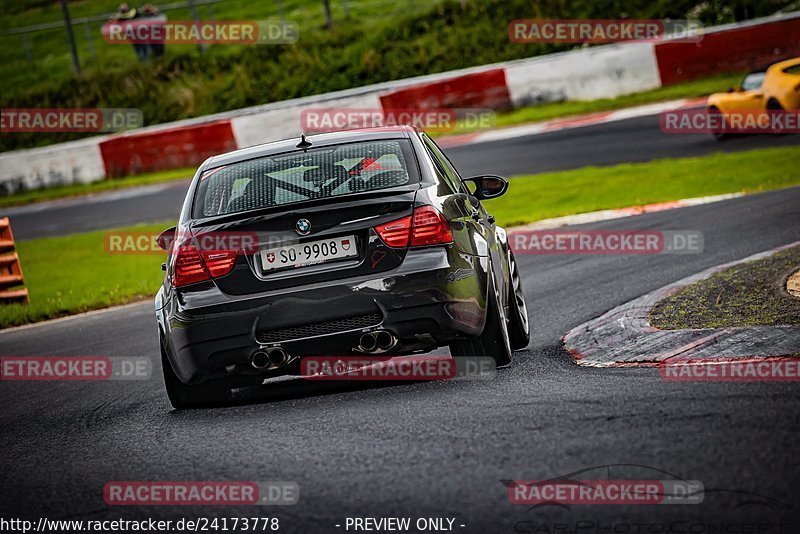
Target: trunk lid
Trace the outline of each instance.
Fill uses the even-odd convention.
[[[225,293],[233,295],[251,294],[390,270],[401,264],[408,247],[389,247],[377,236],[374,226],[412,215],[418,184],[400,189],[370,191],[294,204],[283,207],[274,212],[248,216],[244,213],[234,217],[193,225],[191,230],[194,239],[204,249],[214,248],[222,250],[236,249],[238,253],[234,267],[229,274],[214,279],[214,283]]]

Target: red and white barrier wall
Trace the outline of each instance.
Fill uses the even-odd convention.
[[[720,73],[761,68],[779,60],[800,56],[800,13],[795,12],[779,18],[765,19],[715,28],[714,31],[706,33],[700,41],[696,43],[678,41],[657,43],[655,47],[656,60],[662,85],[667,85],[700,77]]]
[[[146,132],[123,134],[109,137],[99,142],[99,146],[107,176],[112,177],[123,176],[151,171],[194,166],[211,156],[237,149],[230,120],[220,120],[211,122]]]
[[[439,81],[433,81],[395,90],[379,96],[383,109],[436,108],[485,108],[498,109],[511,108],[511,101],[504,66],[467,74],[458,75]]]
[[[301,112],[307,108],[481,108],[504,109],[550,101],[609,98],[718,73],[759,68],[775,61],[800,55],[800,11],[788,14],[705,30],[702,39],[689,42],[664,40],[610,44],[504,63],[402,80],[238,110],[206,117],[151,127],[122,134],[97,137],[48,147],[0,153],[0,194],[11,194],[15,191],[75,183],[83,183],[148,171],[195,166],[213,154],[299,135],[301,131]]]
[[[107,176],[106,169],[99,146],[98,138],[89,138],[38,148],[0,153],[0,195],[5,196],[23,191],[75,184],[83,184],[102,180]]]
[[[652,43],[621,43],[576,50],[564,53],[543,56],[510,64],[505,68],[509,92],[515,107],[536,104],[542,102],[611,98],[625,94],[649,90],[660,87],[659,75]]]

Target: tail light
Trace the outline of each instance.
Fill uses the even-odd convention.
[[[424,206],[415,210],[413,215],[412,228],[411,246],[421,246],[452,243],[452,233],[448,222],[441,213],[431,206]]]
[[[448,222],[441,213],[431,206],[423,206],[415,209],[413,215],[374,227],[376,231],[383,241],[390,247],[425,246],[452,243],[452,233]]]
[[[237,251],[220,250],[200,251],[193,245],[182,245],[176,248],[172,281],[174,286],[179,287],[208,280],[228,274],[233,268],[237,255]]]
[[[408,247],[412,218],[413,217],[410,216],[377,226],[374,228],[382,240],[390,247]]]
[[[216,278],[228,274],[232,269],[235,263],[237,255],[237,251],[229,251],[205,251],[201,253],[204,263],[212,278]]]

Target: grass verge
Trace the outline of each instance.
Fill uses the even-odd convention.
[[[37,202],[86,195],[106,191],[192,178],[195,172],[196,168],[181,168],[142,174],[130,177],[115,179],[108,179],[88,184],[79,184],[28,191],[10,196],[0,197],[0,208],[18,205],[23,205]]]
[[[658,328],[670,330],[692,328],[721,328],[726,327],[796,325],[800,324],[800,299],[789,295],[784,289],[787,277],[800,266],[800,247],[793,247],[766,258],[737,265],[689,286],[659,302],[651,311],[650,320],[652,325]]]
[[[528,107],[498,115],[495,127],[504,127],[594,112],[619,109],[648,103],[707,95],[717,91],[722,91],[739,82],[741,74],[731,74],[702,79],[644,92],[614,98],[580,102],[557,102]],[[74,185],[25,192],[6,197],[0,197],[0,208],[62,198],[78,196],[110,190],[157,183],[191,177],[196,168],[184,168],[150,173],[118,179],[109,179],[90,184]],[[435,137],[473,132],[475,128],[467,128],[458,124],[455,130],[446,133],[434,134]]]
[[[800,184],[800,147],[794,148],[772,148],[740,153],[622,165],[605,168],[590,168],[514,178],[509,193],[502,198],[487,202],[487,207],[502,225],[522,224],[545,218],[619,207],[715,194],[773,189]],[[160,265],[165,255],[110,255],[105,252],[104,238],[107,230],[63,237],[35,239],[18,243],[18,248],[32,304],[0,307],[0,327],[7,327],[118,304],[154,295],[163,276]],[[173,222],[118,229],[159,233]]]
[[[520,225],[547,218],[593,211],[712,195],[740,192],[752,192],[800,185],[800,146],[761,149],[729,154],[716,154],[700,157],[658,160],[645,163],[622,164],[609,167],[593,167],[512,178],[509,191],[504,197],[486,202],[487,208],[503,226]]]
[[[512,111],[498,114],[493,127],[497,128],[544,121],[568,116],[615,110],[630,107],[685,98],[691,98],[707,96],[713,93],[726,91],[731,87],[739,86],[743,73],[730,73],[676,84],[669,86],[608,99],[600,99],[588,101],[560,102],[547,103],[520,108]],[[475,127],[468,127],[463,123],[458,123],[454,130],[438,136],[472,133],[481,129]]]
[[[29,305],[12,304],[0,307],[0,327],[8,327],[120,304],[146,297],[153,297],[163,276],[160,266],[167,254],[117,255],[105,253],[105,235],[109,231],[98,231],[61,237],[37,239],[19,242],[17,246],[31,301]],[[125,231],[160,232],[175,221],[119,229]]]
[[[204,20],[279,20],[281,8],[288,20],[299,24],[299,40],[296,44],[250,45],[220,44],[207,46],[202,54],[192,44],[168,44],[164,58],[138,63],[131,45],[109,45],[99,38],[101,22],[90,24],[89,33],[94,36],[94,59],[82,25],[74,27],[83,64],[81,76],[73,76],[63,28],[32,33],[30,49],[36,61],[27,62],[22,35],[0,36],[0,107],[6,109],[42,106],[80,108],[132,108],[141,110],[146,126],[409,77],[522,58],[571,49],[575,45],[542,43],[510,44],[506,30],[509,21],[534,15],[529,0],[487,0],[466,2],[458,0],[348,0],[344,14],[345,2],[331,1],[336,23],[331,31],[325,26],[323,4],[318,0],[290,0],[274,1],[230,0],[209,6],[195,6]],[[52,132],[47,135],[26,132],[0,137],[0,151],[46,145],[86,136],[82,133]],[[61,21],[59,4],[47,1],[31,0],[46,7],[0,19],[0,26],[41,22],[46,16]],[[89,2],[72,2],[73,17],[113,11],[118,2],[100,0]],[[590,12],[576,8],[557,14],[601,18],[614,12],[606,6]],[[644,7],[627,12],[630,17],[657,18],[658,13]],[[168,12],[171,21],[192,19],[188,8]]]

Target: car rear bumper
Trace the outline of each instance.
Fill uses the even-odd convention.
[[[456,339],[478,335],[485,323],[488,258],[461,253],[453,246],[410,250],[399,268],[371,277],[358,277],[302,286],[297,289],[243,296],[227,296],[214,286],[202,291],[170,296],[156,311],[167,354],[178,377],[186,383],[196,383],[212,378],[243,374],[261,376],[249,364],[254,351],[279,345],[291,356],[352,354],[363,332],[386,329],[399,339],[391,354],[433,349]]]

